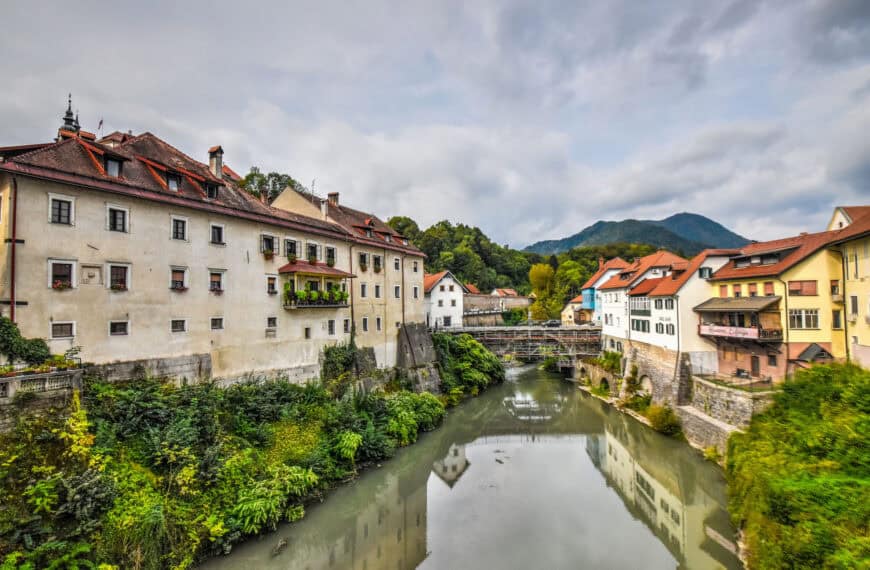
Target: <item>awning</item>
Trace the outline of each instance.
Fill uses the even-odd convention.
[[[806,347],[796,359],[796,360],[806,362],[813,362],[819,359],[824,360],[828,360],[833,358],[829,352],[815,342]]]
[[[758,312],[776,304],[781,300],[781,296],[767,296],[757,297],[718,297],[712,298],[693,308],[696,312],[739,312],[743,311]]]
[[[338,278],[354,278],[356,275],[329,266],[324,263],[317,263],[313,265],[307,261],[302,260],[298,260],[294,263],[288,263],[277,270],[281,274],[297,274],[314,275]]]

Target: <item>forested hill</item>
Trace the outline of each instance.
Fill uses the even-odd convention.
[[[524,251],[533,253],[546,254],[558,253],[568,251],[576,247],[617,243],[642,243],[665,248],[689,257],[708,247],[726,248],[743,246],[749,241],[729,230],[718,223],[703,216],[689,213],[679,213],[662,220],[625,220],[617,222],[599,221],[578,233],[563,239],[541,241],[528,246]]]

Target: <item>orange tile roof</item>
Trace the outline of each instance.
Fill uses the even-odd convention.
[[[698,254],[686,263],[684,270],[677,271],[663,279],[654,290],[650,292],[649,296],[671,296],[676,294],[682,287],[701,266],[708,257],[735,255],[739,253],[739,249],[706,249]]]
[[[355,277],[355,275],[330,266],[322,262],[317,262],[313,264],[304,260],[298,260],[295,262],[286,264],[279,268],[279,274],[291,274],[296,273],[312,275],[321,275],[329,277],[351,278]]]
[[[474,294],[480,294],[480,291],[474,284],[470,283],[466,283],[466,287],[469,293]]]
[[[668,267],[675,263],[684,262],[686,260],[668,251],[662,250],[653,254],[637,259],[627,266],[619,273],[597,288],[600,290],[628,288],[649,269],[655,267]]]
[[[664,277],[660,277],[658,278],[649,278],[642,281],[629,291],[629,296],[641,296],[649,294],[653,290],[666,278]]]
[[[851,222],[854,222],[860,218],[866,215],[870,214],[870,206],[843,206],[839,208],[841,208],[846,214],[850,219]]]
[[[574,298],[569,301],[569,304],[578,303],[582,303],[582,294]]]
[[[498,296],[506,297],[509,296],[514,297],[519,296],[516,290],[508,288],[498,288],[494,290]]]
[[[627,262],[619,257],[615,257],[604,263],[583,285],[580,289],[585,289],[593,287],[596,282],[605,274],[607,270],[614,269],[623,269],[629,265]]]
[[[423,284],[425,293],[429,293],[434,286],[445,276],[450,272],[445,270],[435,274],[424,274]]]
[[[870,207],[866,207],[867,211],[860,214],[857,218],[853,219],[852,223],[844,228],[834,232],[838,235],[832,243],[840,243],[863,236],[866,234],[870,233]]]
[[[832,242],[845,230],[805,233],[795,236],[764,242],[751,243],[741,248],[739,257],[744,257],[779,252],[786,252],[777,263],[765,265],[754,265],[738,268],[733,258],[713,274],[712,280],[721,280],[773,276],[779,275]]]

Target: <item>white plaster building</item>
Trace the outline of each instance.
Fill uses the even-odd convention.
[[[426,322],[429,327],[436,328],[450,328],[463,326],[464,296],[467,292],[467,288],[449,271],[444,271],[434,274],[425,274],[424,279],[424,289],[426,301]]]

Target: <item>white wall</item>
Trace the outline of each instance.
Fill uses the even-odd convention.
[[[427,324],[431,327],[445,327],[445,317],[450,319],[450,327],[461,327],[463,322],[463,303],[464,295],[462,285],[448,273],[426,295]]]

